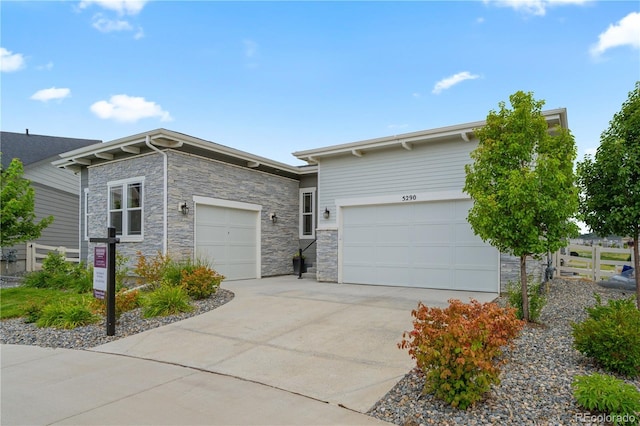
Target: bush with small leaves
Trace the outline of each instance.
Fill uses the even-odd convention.
[[[204,299],[209,297],[216,292],[220,285],[220,284],[225,277],[219,274],[215,271],[205,266],[200,266],[192,270],[184,269],[181,274],[181,285],[185,290],[189,296],[196,300]]]
[[[468,305],[458,300],[450,300],[447,308],[430,308],[420,303],[417,309],[412,311],[414,330],[403,333],[403,340],[397,345],[403,349],[407,349],[411,357],[415,359],[419,368],[424,372],[426,379],[424,392],[431,393],[453,406],[464,409],[480,400],[493,384],[499,383],[500,363],[495,360],[501,355],[501,348],[518,335],[524,323],[516,318],[514,308],[501,308],[495,303],[480,303],[473,299]]]
[[[580,323],[572,324],[574,341],[574,347],[583,354],[593,358],[608,371],[616,372],[629,377],[637,377],[640,373],[640,311],[636,308],[634,298],[611,300],[605,305],[602,304],[600,296],[595,294],[597,305],[587,308],[588,318]]]
[[[138,258],[133,272],[140,278],[140,285],[145,283],[153,287],[158,286],[162,284],[167,267],[172,263],[171,259],[169,255],[163,255],[160,251],[152,258],[147,258],[140,250],[137,254]]]
[[[608,419],[617,425],[636,425],[640,423],[640,393],[634,386],[612,376],[595,373],[591,375],[581,376],[576,376],[572,386],[574,390],[573,394],[579,405],[588,410],[608,414]]]
[[[139,290],[128,290],[124,288],[116,292],[115,303],[115,309],[116,317],[119,318],[122,313],[135,309],[141,306],[141,298]],[[91,305],[94,312],[105,317],[106,313],[106,299],[94,299]]]
[[[183,288],[165,283],[148,294],[144,302],[142,311],[143,317],[148,318],[158,316],[164,316],[177,314],[194,310],[189,301],[189,297]]]

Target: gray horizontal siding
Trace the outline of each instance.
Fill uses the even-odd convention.
[[[51,165],[49,160],[45,160],[25,167],[24,173],[24,177],[34,183],[38,183],[68,193],[77,194],[79,189],[79,176],[73,173],[72,171],[55,167]]]
[[[328,206],[331,211],[335,212],[335,199],[352,198],[416,192],[431,192],[455,190],[459,191],[464,187],[465,175],[464,165],[471,162],[470,153],[478,143],[457,141],[415,145],[410,151],[398,147],[386,150],[367,152],[360,158],[353,155],[321,159],[319,177],[319,206]],[[326,225],[335,220],[335,213],[329,221],[319,220]]]

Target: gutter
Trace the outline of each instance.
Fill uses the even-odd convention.
[[[163,246],[162,251],[164,257],[167,253],[167,246],[168,224],[167,216],[168,210],[167,202],[168,192],[168,159],[167,154],[156,147],[151,143],[150,135],[145,135],[145,142],[146,146],[152,150],[157,152],[163,156],[163,190],[164,194],[163,213],[163,235],[162,244]]]

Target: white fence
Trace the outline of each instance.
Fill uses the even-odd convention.
[[[44,245],[28,242],[26,245],[27,248],[26,253],[26,271],[29,272],[37,271],[42,269],[42,261],[50,251],[56,251],[63,256],[65,261],[69,262],[80,263],[80,250],[67,248],[62,246],[58,247]]]
[[[565,248],[555,253],[553,259],[553,264],[556,269],[556,276],[578,275],[584,277],[597,281],[619,274],[624,266],[633,266],[633,248],[622,249],[602,247],[597,245],[593,246],[581,245],[570,245]]]

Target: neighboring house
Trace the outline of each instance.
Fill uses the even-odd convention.
[[[48,136],[25,133],[4,132],[0,133],[0,150],[2,154],[2,168],[8,167],[14,157],[20,159],[24,167],[23,177],[31,181],[31,185],[35,192],[35,212],[37,220],[50,215],[54,216],[54,222],[43,230],[41,237],[34,241],[40,244],[65,247],[75,249],[79,247],[78,229],[79,209],[79,177],[70,171],[58,168],[52,165],[52,161],[59,158],[59,154],[67,151],[100,143],[100,140],[95,140]],[[2,247],[5,258],[10,250],[16,250],[16,263],[12,265],[3,264],[2,274],[10,267],[12,273],[25,271],[26,244],[21,244],[14,247]]]
[[[310,165],[299,167],[291,166],[183,134],[161,129],[65,153],[53,164],[80,172],[83,200],[80,221],[83,237],[81,257],[91,260],[93,244],[88,241],[90,237],[104,237],[108,225],[116,226],[121,240],[118,251],[133,259],[138,251],[148,256],[162,251],[173,256],[197,256],[210,260],[216,269],[231,279],[257,278],[292,273],[291,256],[300,248],[310,247],[305,255],[315,266],[318,281],[498,292],[506,261],[501,261],[498,251],[475,236],[465,217],[473,202],[462,190],[465,179],[464,165],[471,162],[470,153],[478,144],[473,130],[484,125],[482,121],[448,127],[298,152],[293,154]],[[558,125],[567,128],[566,109],[558,109],[544,112],[550,127]]]

